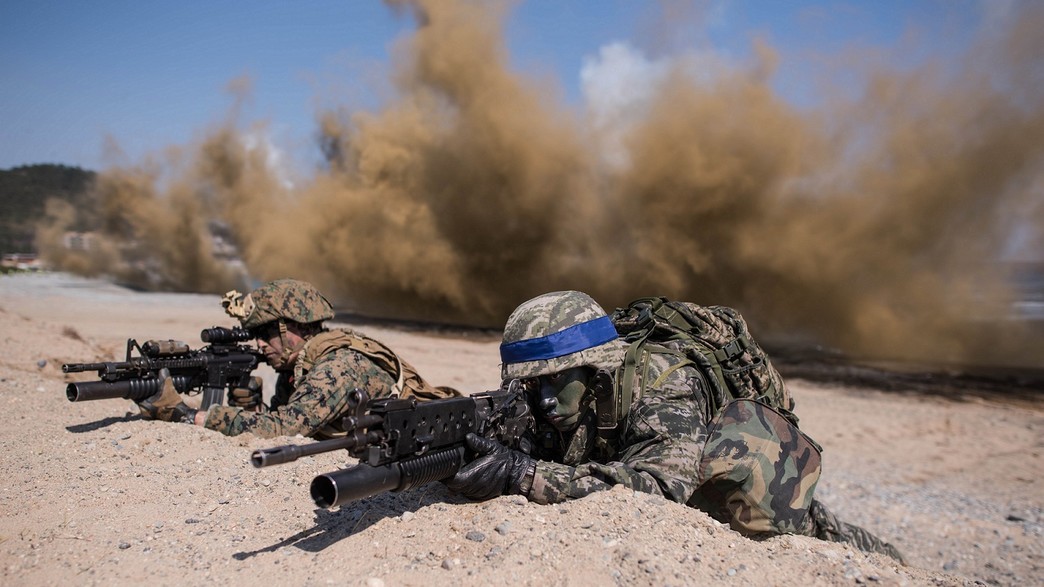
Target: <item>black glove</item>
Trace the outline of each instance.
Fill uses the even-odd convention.
[[[477,457],[464,465],[453,478],[444,482],[448,488],[471,499],[481,501],[507,494],[527,493],[532,484],[535,471],[535,461],[526,454],[508,448],[495,440],[488,439],[470,432],[465,438],[467,446]]]
[[[256,411],[262,404],[262,391],[263,383],[261,378],[256,376],[252,376],[249,381],[246,387],[237,387],[229,390],[228,395],[228,406],[239,407],[251,411]]]

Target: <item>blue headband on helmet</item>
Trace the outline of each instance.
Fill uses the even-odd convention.
[[[600,345],[618,338],[618,333],[607,315],[579,324],[545,336],[500,345],[501,362],[508,364],[550,359],[580,351]]]

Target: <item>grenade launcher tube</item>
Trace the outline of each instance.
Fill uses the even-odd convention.
[[[413,458],[377,466],[362,464],[319,476],[313,479],[310,488],[311,496],[318,507],[328,509],[388,491],[398,492],[453,476],[463,464],[464,447],[454,447]]]
[[[72,402],[122,398],[138,401],[148,398],[160,390],[160,380],[155,378],[148,379],[132,379],[117,381],[72,382],[67,385],[66,391],[67,399]],[[172,376],[173,382],[176,390],[181,391],[189,387],[190,380],[189,376]]]

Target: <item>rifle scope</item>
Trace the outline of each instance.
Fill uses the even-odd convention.
[[[253,339],[248,330],[239,327],[229,328],[216,326],[204,329],[200,332],[200,337],[203,342],[211,344],[229,344],[239,342],[247,342]]]

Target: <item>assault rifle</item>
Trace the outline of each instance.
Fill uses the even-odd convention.
[[[420,402],[413,398],[385,398],[370,400],[364,391],[355,388],[348,396],[352,414],[343,418],[347,436],[303,445],[290,445],[254,451],[251,463],[258,468],[294,461],[302,457],[342,449],[361,461],[357,465],[315,477],[310,486],[311,496],[318,507],[330,508],[387,491],[397,492],[453,476],[463,464],[466,435],[472,432],[508,445],[525,449],[523,435],[535,421],[517,378],[498,390],[460,397]]]
[[[121,398],[139,401],[149,397],[160,390],[159,371],[165,367],[169,370],[175,389],[180,393],[190,394],[202,392],[201,409],[221,404],[227,389],[249,386],[251,372],[256,368],[263,355],[253,347],[238,344],[252,339],[247,330],[237,327],[232,329],[217,326],[201,330],[200,339],[209,345],[193,351],[185,342],[170,340],[162,341],[150,340],[140,345],[133,339],[128,340],[125,362],[75,363],[63,364],[62,371],[66,373],[97,371],[101,381],[68,383],[66,390],[67,399],[71,402]]]

